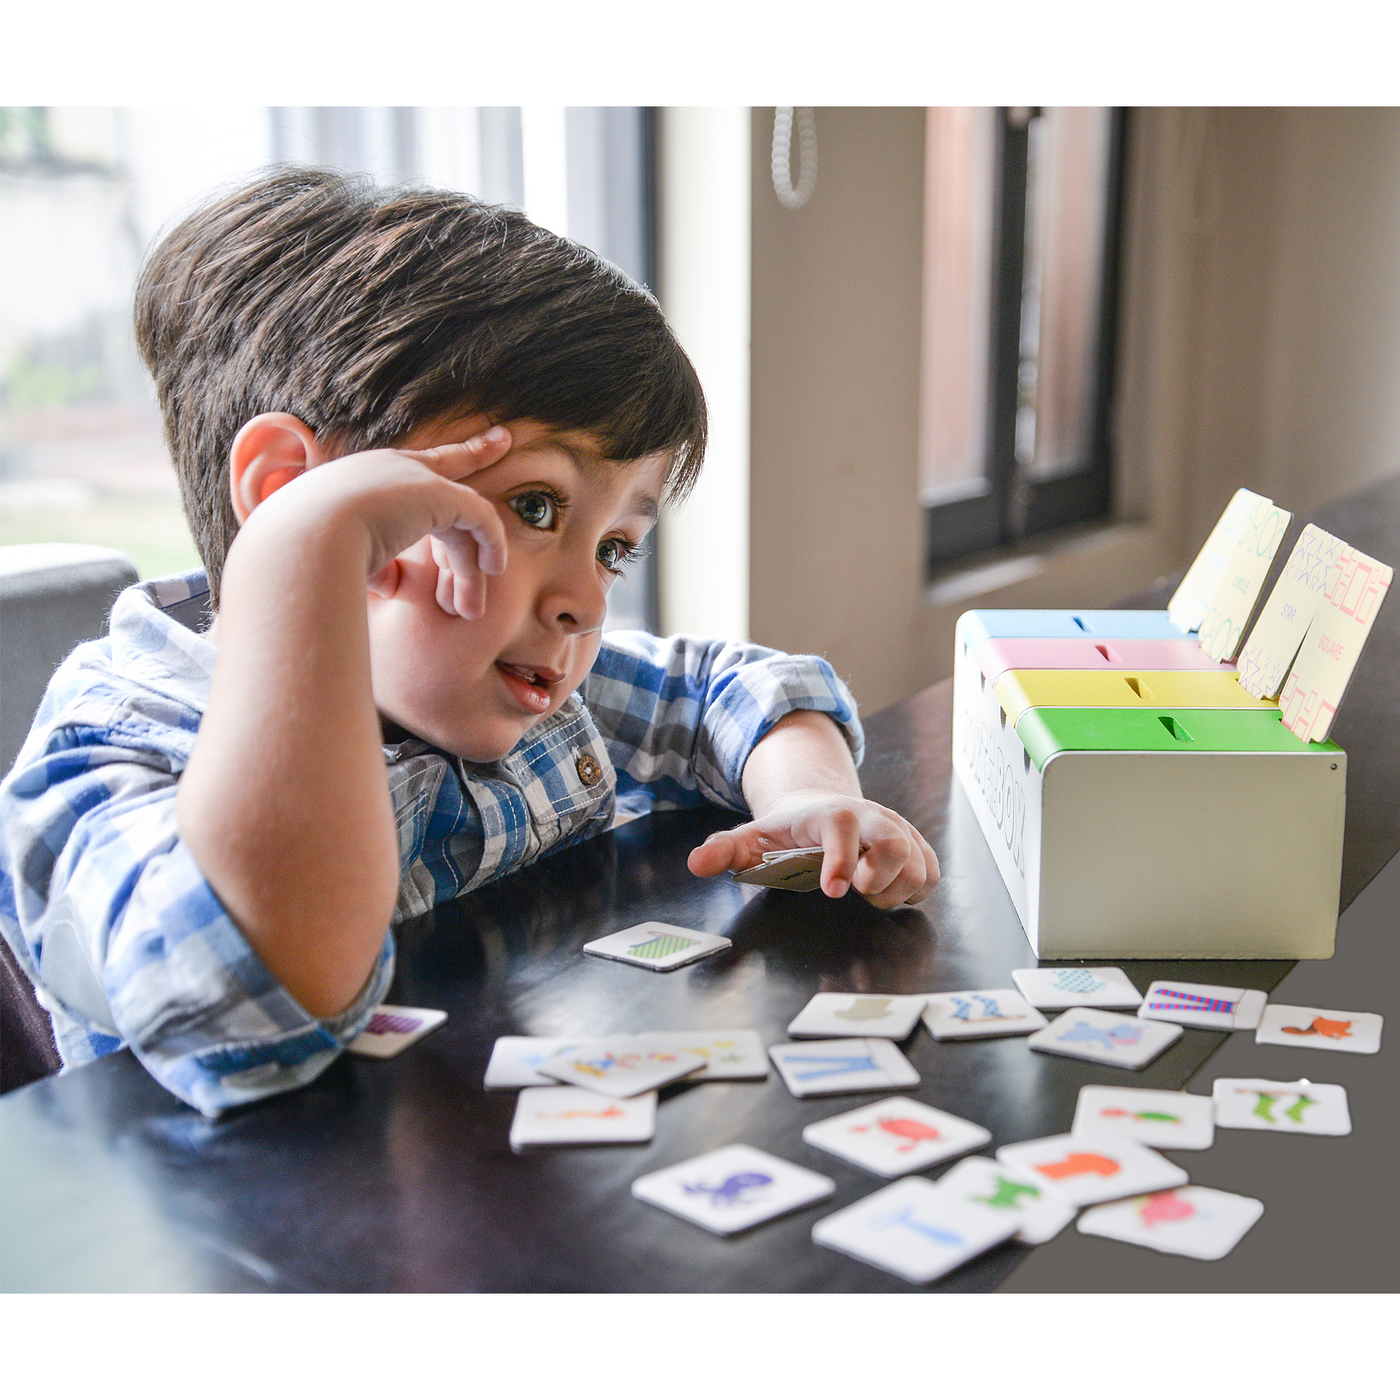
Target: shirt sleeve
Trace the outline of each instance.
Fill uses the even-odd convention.
[[[827,713],[841,728],[858,766],[863,757],[863,734],[853,696],[822,657],[784,654],[755,644],[704,640],[682,635],[660,639],[644,632],[620,631],[606,634],[596,663],[580,690],[606,742],[618,779],[619,806],[624,807],[637,789],[645,789],[656,806],[694,806],[705,800],[741,812],[748,811],[741,787],[743,767],[753,748],[779,719],[797,709]]]

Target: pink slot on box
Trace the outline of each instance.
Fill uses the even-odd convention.
[[[1176,671],[1181,670],[1234,671],[1232,664],[1212,661],[1193,639],[1111,639],[1099,641],[1068,638],[991,638],[980,644],[975,659],[988,681],[994,683],[1006,670],[1137,670]]]

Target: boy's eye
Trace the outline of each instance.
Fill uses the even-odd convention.
[[[508,503],[510,507],[524,523],[535,529],[550,530],[557,524],[559,504],[544,492],[530,491],[512,498]]]
[[[620,538],[606,538],[599,543],[597,554],[598,562],[610,572],[619,573],[623,566],[640,555],[641,549]]]

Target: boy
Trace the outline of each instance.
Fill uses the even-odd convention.
[[[609,584],[638,552],[664,498],[684,495],[703,457],[706,418],[699,382],[651,297],[597,257],[507,211],[438,191],[378,191],[329,172],[284,168],[216,200],[181,223],[148,259],[135,296],[138,342],[156,383],[186,509],[206,573],[130,588],[114,606],[110,638],[80,647],[56,673],[22,753],[0,791],[0,926],[52,1016],[65,1066],[129,1045],[165,1086],[207,1114],[309,1081],[357,1034],[390,985],[392,924],[611,824],[617,810],[712,801],[754,817],[693,851],[690,869],[704,876],[757,863],[765,849],[823,845],[825,893],[855,889],[882,907],[923,898],[938,877],[934,853],[901,817],[862,799],[855,771],[861,740],[852,700],[824,661],[687,638],[601,633]]]

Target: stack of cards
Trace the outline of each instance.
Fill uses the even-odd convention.
[[[805,1126],[802,1135],[804,1141],[884,1177],[895,1177],[916,1171],[983,1146],[992,1136],[982,1127],[905,1097],[894,1097]]]
[[[651,1035],[613,1037],[583,1042],[556,1054],[538,1064],[538,1072],[552,1079],[574,1084],[612,1098],[629,1098],[682,1078],[707,1064],[704,1057],[657,1042]]]
[[[900,1050],[892,1042],[882,1039],[842,1039],[779,1044],[769,1047],[769,1054],[790,1093],[799,1098],[813,1096],[859,1092],[911,1086],[919,1082],[920,1076]]]
[[[706,1062],[683,1077],[692,1080],[765,1079],[768,1074],[768,1062],[758,1032],[747,1029],[686,1032],[651,1032],[639,1037],[612,1037],[609,1043],[617,1050],[620,1042],[642,1040],[644,1048],[662,1051],[684,1051]],[[487,1089],[510,1089],[557,1084],[557,1080],[541,1071],[540,1066],[555,1057],[571,1053],[599,1039],[595,1037],[568,1038],[509,1036],[496,1039],[483,1083]]]
[[[1006,1146],[996,1151],[997,1160],[1017,1169],[1067,1204],[1078,1207],[1186,1184],[1189,1174],[1150,1148],[1118,1136],[1067,1134]]]
[[[999,1036],[1025,1035],[1044,1027],[1049,1023],[1018,991],[1006,989],[933,994],[927,997],[923,1018],[931,1034],[938,1040],[979,1038]]]
[[[1037,1184],[1021,1171],[984,1157],[970,1157],[956,1164],[937,1181],[939,1189],[964,1201],[1001,1213],[1018,1226],[1016,1239],[1030,1245],[1042,1244],[1055,1237],[1074,1216],[1075,1209],[1050,1193],[1043,1184]]]
[[[912,1032],[925,1008],[925,996],[912,996],[824,993],[816,995],[787,1027],[787,1034],[795,1039],[835,1036],[877,1037],[901,1041]]]
[[[823,854],[823,847],[813,847],[765,853],[759,864],[733,874],[735,882],[799,892],[810,892],[819,888]]]
[[[1137,1008],[1144,999],[1120,968],[1108,967],[1085,968],[1045,968],[1014,969],[1011,976],[1029,1004],[1042,1010],[1075,1007]]]
[[[1075,1008],[1065,1012],[1044,1029],[1031,1035],[1027,1043],[1035,1050],[1138,1069],[1155,1058],[1183,1033],[1179,1025],[1148,1021],[1112,1012]]]

